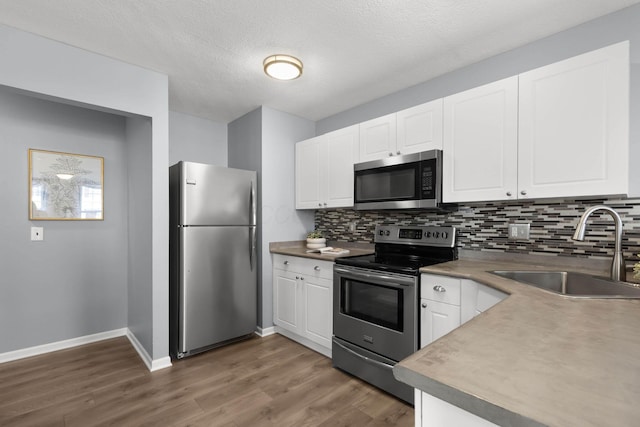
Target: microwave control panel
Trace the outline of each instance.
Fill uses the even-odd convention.
[[[421,186],[420,190],[422,199],[430,199],[436,197],[435,190],[434,182],[434,178],[436,175],[436,159],[432,159],[421,161],[420,167],[421,179]]]

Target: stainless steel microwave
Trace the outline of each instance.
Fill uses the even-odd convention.
[[[428,151],[391,157],[373,161],[354,164],[354,206],[356,210],[413,209],[442,209],[441,197],[442,189],[442,151],[437,149]]]

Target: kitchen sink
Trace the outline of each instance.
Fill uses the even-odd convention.
[[[561,271],[491,271],[490,273],[530,285],[559,294],[575,297],[592,298],[640,298],[640,287],[629,283],[616,281],[601,277],[593,276],[581,273]]]

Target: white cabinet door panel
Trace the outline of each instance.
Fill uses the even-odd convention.
[[[401,154],[406,154],[420,152],[435,149],[442,149],[442,136],[443,102],[442,98],[433,101],[400,111],[396,114],[397,130],[397,151]]]
[[[628,151],[629,59],[628,42],[624,42],[558,62],[520,75],[519,128],[519,177],[520,197],[569,197],[614,194],[628,194]]]
[[[396,155],[396,115],[394,113],[364,122],[359,124],[360,134],[360,162],[381,159],[392,155]]]
[[[423,299],[421,302],[421,333],[420,342],[421,348],[428,344],[445,335],[460,325],[460,307],[449,304]]]
[[[324,184],[328,186],[326,199],[327,207],[353,207],[353,188],[354,184],[353,169],[354,163],[358,162],[359,154],[359,125],[354,125],[325,135],[326,139],[326,158],[324,176]]]
[[[492,83],[444,98],[443,182],[443,202],[449,202],[495,200],[515,199],[517,187],[517,136],[517,114],[518,80],[517,76]]]
[[[274,270],[274,303],[275,307],[274,314],[274,323],[293,332],[297,332],[299,327],[298,300],[298,285],[299,281],[296,277],[294,273],[290,273],[278,270]]]
[[[309,209],[321,207],[321,202],[325,197],[322,185],[327,185],[321,181],[321,167],[324,167],[323,158],[321,154],[323,137],[318,137],[297,143],[295,149],[296,209]]]
[[[305,336],[311,340],[330,348],[331,346],[332,324],[332,281],[324,279],[315,279],[312,281],[308,280],[304,284],[304,291],[305,305],[304,309],[305,315]]]

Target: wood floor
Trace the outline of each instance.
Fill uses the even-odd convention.
[[[329,359],[279,335],[272,335],[264,338],[257,337],[175,362],[172,367],[151,373],[146,368],[126,338],[122,337],[22,360],[0,364],[0,426],[11,426],[226,426],[413,426],[413,408],[367,384],[332,367]]]

